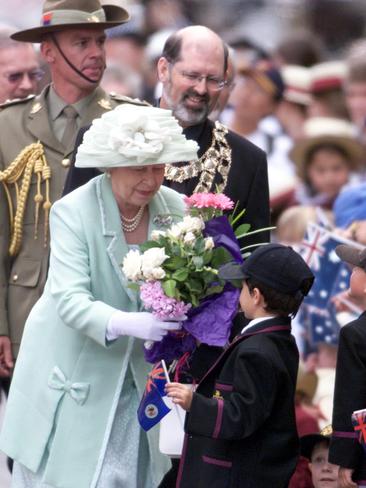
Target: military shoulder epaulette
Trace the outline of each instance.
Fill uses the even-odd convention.
[[[35,94],[31,94],[24,98],[18,98],[10,100],[8,100],[0,104],[0,110],[15,105],[27,102],[35,98],[36,96]]]
[[[115,93],[116,92],[112,92],[108,94],[111,98],[111,99],[122,102],[131,104],[148,106],[151,105],[147,102],[143,100],[141,100],[137,98],[130,98],[130,97]]]

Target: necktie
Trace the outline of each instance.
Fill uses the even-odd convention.
[[[75,141],[76,135],[78,130],[77,119],[78,113],[75,108],[71,105],[67,105],[63,110],[63,114],[65,115],[66,119],[66,124],[64,132],[61,141],[62,145],[66,148],[71,146]]]

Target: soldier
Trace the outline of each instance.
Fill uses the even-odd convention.
[[[52,83],[44,89],[40,95],[18,100],[2,105],[0,113],[0,179],[2,183],[0,190],[0,251],[1,255],[0,280],[0,376],[10,376],[13,364],[13,355],[17,354],[24,324],[30,310],[43,291],[47,272],[49,251],[48,224],[49,207],[61,196],[78,127],[90,124],[93,119],[123,102],[140,103],[124,97],[107,95],[99,86],[105,67],[104,29],[124,23],[130,18],[128,12],[120,7],[110,5],[102,7],[99,0],[44,0],[41,26],[18,32],[11,36],[14,40],[33,43],[39,42],[42,56],[50,68]]]

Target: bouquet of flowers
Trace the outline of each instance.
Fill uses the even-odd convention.
[[[150,240],[143,244],[139,250],[131,250],[123,260],[123,272],[131,283],[130,287],[139,290],[144,309],[150,311],[162,320],[183,320],[182,330],[178,332],[171,332],[159,342],[145,344],[145,356],[148,361],[154,363],[162,359],[169,361],[180,358],[185,352],[193,351],[197,340],[210,345],[223,346],[227,342],[233,318],[238,308],[239,290],[232,285],[219,279],[217,270],[225,263],[231,261],[242,262],[241,252],[237,239],[247,233],[249,225],[245,224],[238,227],[235,234],[232,227],[242,214],[229,220],[222,212],[233,209],[234,203],[223,194],[199,193],[185,199],[187,213],[181,221],[172,225],[165,231],[153,231]]]

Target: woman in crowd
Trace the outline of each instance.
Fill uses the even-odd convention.
[[[164,225],[167,213],[179,219],[185,209],[181,196],[173,190],[161,186],[164,175],[164,164],[195,159],[198,147],[195,142],[186,140],[179,125],[168,110],[124,104],[94,121],[78,151],[76,166],[100,168],[106,172],[54,204],[51,213],[51,251],[49,277],[43,294],[29,315],[14,374],[1,439],[1,447],[14,461],[13,488],[85,488],[89,487],[154,488],[168,467],[153,438],[156,432],[146,433],[139,428],[136,411],[145,386],[149,366],[145,363],[142,350],[142,340],[159,340],[170,330],[179,328],[179,324],[159,321],[149,313],[139,311],[140,305],[136,293],[129,289],[121,265],[128,250],[146,241],[152,231]]]

